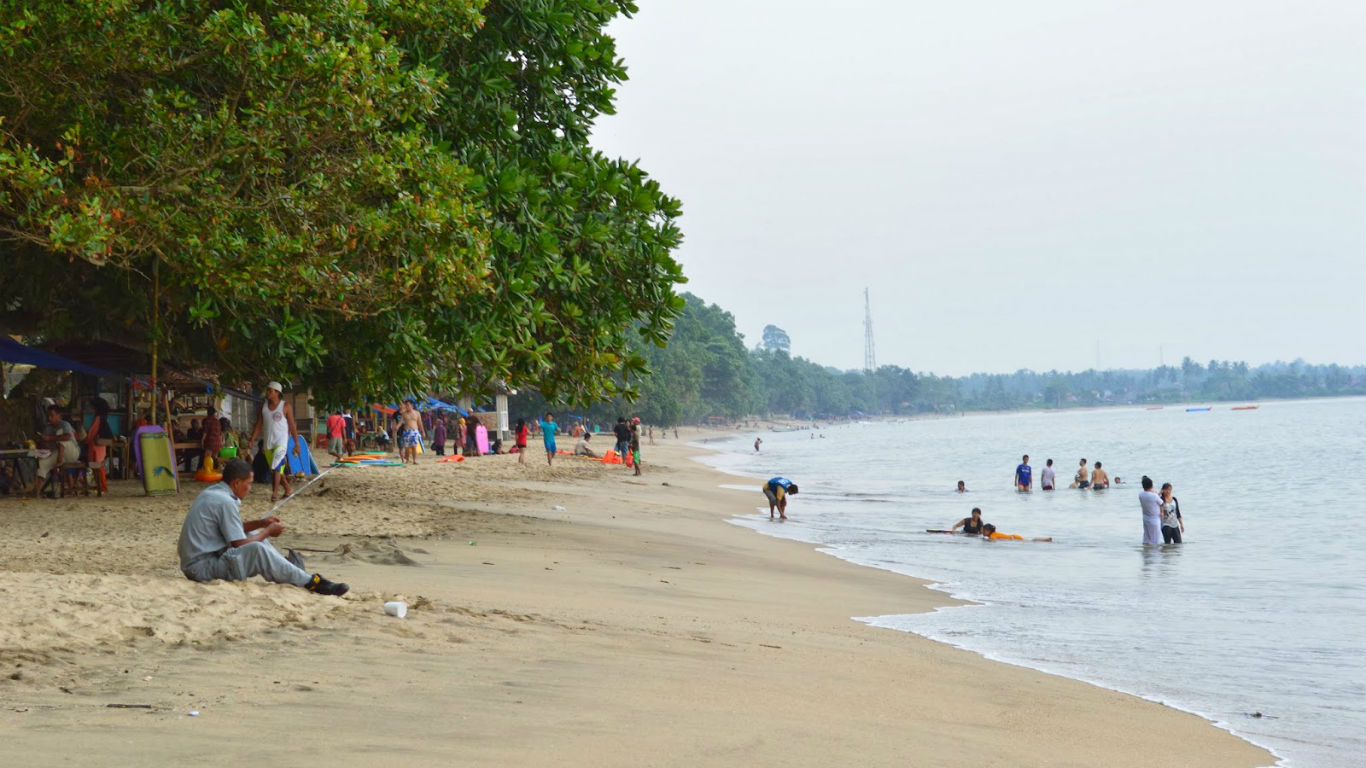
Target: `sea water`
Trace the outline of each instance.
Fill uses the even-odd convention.
[[[767,534],[811,542],[839,558],[930,580],[937,588],[975,603],[925,614],[861,617],[872,625],[917,633],[1004,661],[1106,686],[1196,713],[1275,753],[1293,768],[1359,766],[1366,763],[1366,398],[1264,403],[1259,409],[1187,412],[1183,406],[1015,413],[834,425],[789,432],[738,432],[733,440],[709,441],[713,466],[756,478],[784,475],[800,485],[785,523],[770,523],[758,482],[736,484],[754,492],[759,512],[734,522]],[[1140,477],[1146,474],[1157,483],[1172,482],[1186,523],[1185,544],[1141,546]],[[926,533],[951,527],[976,505],[1002,532],[1055,539],[1051,544]],[[1099,492],[1067,489],[1081,457],[1100,462],[1120,484]],[[1013,473],[1025,452],[1032,458],[1034,492],[1014,492]],[[1053,458],[1060,489],[1043,493],[1039,481],[1046,459]],[[968,493],[955,493],[956,481],[965,480]]]

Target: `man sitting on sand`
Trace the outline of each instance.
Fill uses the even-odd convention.
[[[768,500],[770,509],[770,519],[773,519],[775,507],[782,520],[786,520],[785,510],[787,502],[787,496],[798,494],[798,485],[783,477],[774,477],[762,486],[763,493]]]
[[[996,527],[991,524],[985,524],[982,529],[982,534],[984,538],[991,540],[1027,540],[1023,536],[1012,534],[1006,534],[997,532]],[[1050,537],[1039,537],[1028,540],[1039,542],[1050,542],[1054,539]]]
[[[593,458],[599,458],[598,454],[589,447],[589,442],[591,438],[591,433],[585,432],[579,437],[572,453],[577,456],[581,455]]]
[[[311,575],[285,558],[267,540],[284,532],[284,526],[277,517],[272,516],[244,523],[240,516],[240,502],[250,492],[253,472],[251,466],[239,459],[231,459],[223,467],[222,480],[203,490],[194,501],[182,526],[178,546],[181,571],[189,579],[199,582],[218,580],[241,581],[257,575],[271,582],[293,584],[324,595],[344,595],[349,589],[348,584],[332,582],[315,573]]]

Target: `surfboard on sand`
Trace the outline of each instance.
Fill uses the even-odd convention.
[[[155,431],[145,429],[138,434],[139,459],[144,488],[147,495],[159,495],[172,494],[178,492],[178,477],[170,441],[166,433],[159,429]]]
[[[476,445],[480,455],[487,455],[490,451],[490,447],[487,428],[482,424],[476,425]]]

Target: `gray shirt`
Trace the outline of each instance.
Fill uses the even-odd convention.
[[[246,538],[240,515],[240,501],[225,482],[217,482],[202,491],[193,503],[183,524],[178,545],[179,558],[182,572],[192,563],[210,556],[220,555],[231,547],[231,542]]]
[[[1142,491],[1139,495],[1139,499],[1144,520],[1146,521],[1159,522],[1161,515],[1161,509],[1162,505],[1161,498],[1156,494],[1150,491]]]
[[[53,436],[60,435],[68,435],[73,443],[76,439],[76,434],[74,429],[70,423],[65,420],[60,420],[58,426],[47,425],[44,430],[44,434]]]

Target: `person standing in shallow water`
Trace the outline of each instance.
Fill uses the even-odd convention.
[[[1046,464],[1041,475],[1041,490],[1046,491],[1054,491],[1056,474],[1053,468],[1053,461],[1051,458],[1046,460]]]
[[[770,519],[773,520],[775,508],[783,521],[787,519],[785,512],[788,496],[798,494],[798,485],[783,477],[774,477],[762,486],[762,490],[769,503],[770,511]]]
[[[1029,464],[1029,455],[1023,455],[1021,464],[1017,466],[1015,474],[1015,482],[1016,490],[1024,492],[1030,491],[1032,487],[1032,470]]]
[[[1173,494],[1173,487],[1171,483],[1164,483],[1161,487],[1160,496],[1162,504],[1161,511],[1161,530],[1163,537],[1163,543],[1182,543],[1184,530],[1184,522],[1180,510],[1179,503]]]
[[[1090,475],[1087,466],[1087,460],[1081,457],[1078,469],[1073,482],[1070,487],[1072,488],[1087,489],[1090,485]]]
[[[1108,489],[1110,485],[1108,474],[1102,467],[1102,463],[1099,461],[1094,462],[1094,469],[1091,476],[1091,489],[1096,491]]]
[[[1145,475],[1142,479],[1141,484],[1143,489],[1139,495],[1144,534],[1143,539],[1143,545],[1154,545],[1163,543],[1161,533],[1161,514],[1162,502],[1160,497],[1152,491],[1153,481]]]

